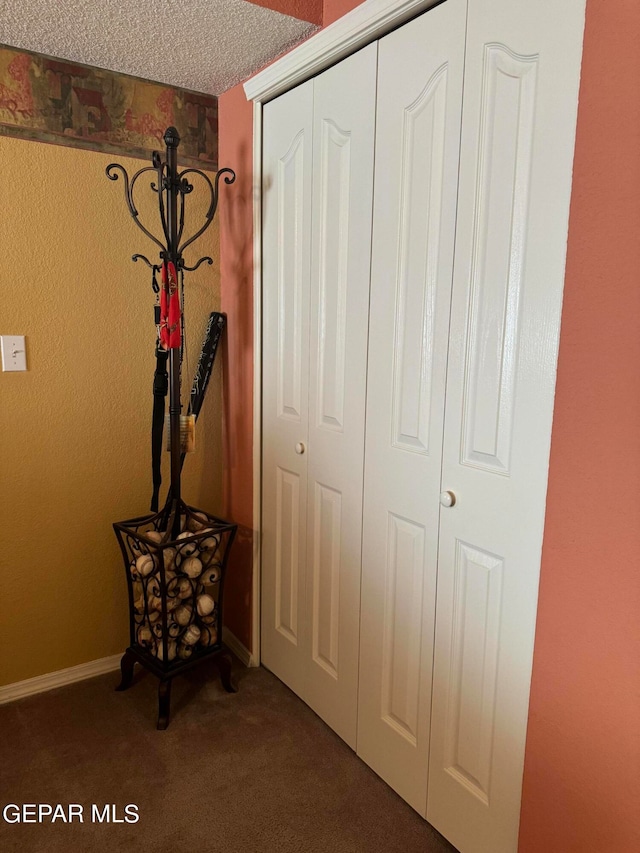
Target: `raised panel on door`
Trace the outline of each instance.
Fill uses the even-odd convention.
[[[307,476],[306,456],[296,452],[296,446],[308,440],[309,299],[311,207],[313,83],[306,83],[264,106],[263,187],[263,415],[262,556],[262,662],[302,697],[308,656],[308,639],[305,633],[305,588]]]
[[[314,163],[309,351],[309,421],[307,511],[307,616],[310,635],[310,658],[303,698],[353,748],[356,736],[364,438],[371,228],[377,44],[373,43],[314,79]]]
[[[466,0],[450,0],[379,41],[375,183],[366,434],[359,706],[357,753],[423,816],[426,809],[440,479],[445,382],[454,245],[466,11]]]
[[[456,504],[441,510],[431,747],[427,819],[463,853],[516,853],[523,768],[561,305],[585,0],[569,0],[561,5],[547,0],[532,4],[523,0],[478,0],[469,6],[460,179],[441,488],[455,492]]]

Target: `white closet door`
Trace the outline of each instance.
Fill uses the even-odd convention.
[[[358,754],[423,816],[426,809],[440,481],[445,384],[455,227],[466,13],[466,0],[450,0],[379,41],[379,58],[374,216],[366,441]]]
[[[427,819],[463,853],[516,853],[523,767],[563,283],[585,0],[474,0],[469,5],[458,215],[445,421],[442,488],[456,493],[456,505],[441,509],[431,750]]]
[[[266,105],[264,112],[264,199],[263,262],[264,301],[263,402],[263,572],[262,653],[264,664],[285,682],[354,748],[356,735],[364,437],[377,44],[372,44],[305,84]]]
[[[305,631],[305,597],[307,456],[296,452],[297,445],[308,441],[309,302],[311,222],[313,84],[311,80],[266,105],[263,112],[264,143],[263,148],[263,386],[262,600],[262,662],[298,694],[303,696],[308,654]]]
[[[377,45],[373,43],[314,79],[314,160],[309,359],[309,411],[307,529],[307,588],[306,619],[310,632],[310,653],[304,699],[348,744],[355,748],[357,711],[364,437],[370,260]]]

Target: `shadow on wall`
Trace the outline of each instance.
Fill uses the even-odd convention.
[[[253,265],[252,261],[253,243],[253,201],[251,153],[243,142],[239,149],[237,163],[233,165],[238,177],[223,199],[220,210],[225,262],[223,272],[223,309],[227,314],[227,332],[223,342],[224,420],[224,449],[227,466],[224,473],[225,512],[233,514],[236,521],[250,523],[252,517],[239,517],[247,507],[242,498],[243,487],[252,486],[252,446],[246,442],[247,427],[252,432],[253,360]],[[249,472],[248,485],[242,476]]]
[[[251,600],[253,539],[252,528],[253,444],[253,193],[252,154],[248,143],[241,141],[231,163],[223,162],[222,166],[230,166],[237,173],[236,181],[223,196],[219,210],[221,233],[222,310],[227,314],[227,329],[223,344],[223,443],[225,464],[223,475],[224,516],[239,524],[238,536],[230,553],[228,578],[225,590],[225,624],[247,648],[251,648]]]

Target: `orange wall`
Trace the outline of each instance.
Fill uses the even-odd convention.
[[[319,25],[322,24],[323,10],[323,0],[250,0],[253,4],[287,15]]]
[[[360,4],[351,0],[324,0],[323,5],[323,24],[325,27],[346,14]]]
[[[227,313],[227,329],[223,367],[224,397],[223,430],[224,476],[223,484],[225,517],[233,520],[240,525],[231,553],[225,589],[225,624],[247,648],[251,649],[251,604],[253,500],[253,238],[252,161],[253,131],[252,104],[247,102],[242,86],[236,86],[219,98],[219,166],[233,168],[237,175],[236,183],[228,189],[219,207],[220,240],[221,310]]]
[[[521,820],[520,853],[638,853],[640,849],[640,555],[640,51],[640,4],[635,0],[588,0],[557,386]]]

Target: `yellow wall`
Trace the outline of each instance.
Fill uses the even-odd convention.
[[[134,225],[125,205],[122,181],[108,182],[104,167],[117,160],[131,173],[150,162],[0,136],[0,334],[25,334],[29,372],[0,374],[0,684],[10,683],[124,651],[128,641],[126,581],[111,522],[147,513],[151,494],[150,437],[154,359],[153,295],[147,266],[129,260],[136,251],[156,258],[154,247]],[[183,485],[184,500],[219,514],[222,506],[221,439],[221,353],[198,424],[196,453],[186,458]],[[213,255],[215,263],[185,276],[188,365],[183,377],[183,400],[187,397],[209,312],[220,308],[217,223],[188,251],[187,264],[204,254]],[[157,223],[150,192],[140,179],[137,205],[147,222]],[[188,201],[203,216],[207,201],[197,186]],[[169,477],[168,454],[164,454],[163,492]],[[223,187],[221,204],[233,187]]]

